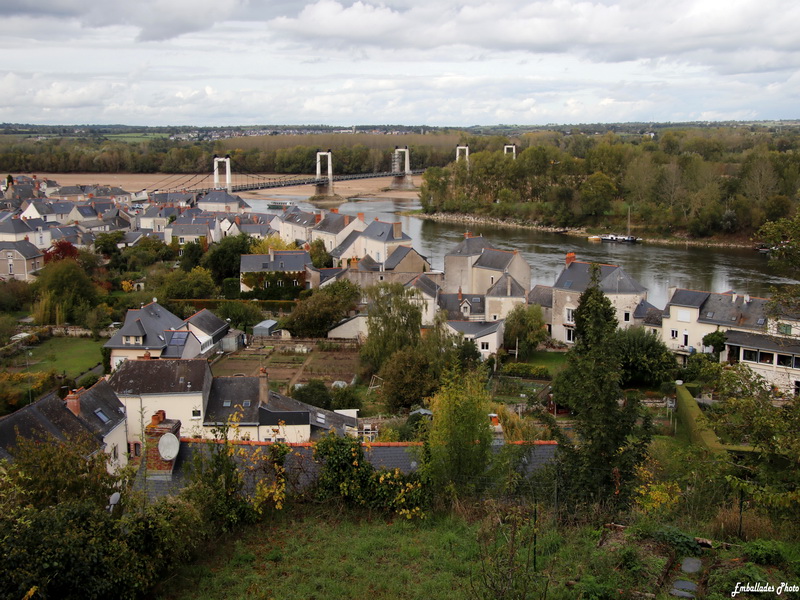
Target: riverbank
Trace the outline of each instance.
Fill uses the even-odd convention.
[[[488,225],[563,234],[578,237],[589,237],[588,233],[585,227],[569,228],[561,228],[492,217],[460,213],[434,213],[430,214],[419,211],[407,214],[418,218],[441,222],[459,223],[481,225]],[[641,235],[643,243],[672,246],[684,246],[718,248],[732,247],[739,248],[752,248],[754,244],[751,241],[733,238],[727,239],[693,239],[679,236],[671,238],[649,237]]]

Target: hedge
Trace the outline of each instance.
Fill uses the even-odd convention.
[[[501,369],[501,373],[508,376],[521,377],[531,379],[546,380],[550,380],[551,376],[548,368],[544,366],[539,366],[526,363],[505,363]]]
[[[726,450],[715,433],[708,426],[703,424],[702,419],[702,412],[694,398],[684,385],[678,385],[676,388],[676,402],[678,417],[686,429],[692,442],[702,446],[713,453],[721,453]]]

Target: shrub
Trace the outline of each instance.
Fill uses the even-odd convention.
[[[747,542],[743,547],[743,552],[748,561],[761,565],[781,566],[786,562],[783,545],[779,542],[772,540],[756,540],[751,542]]]
[[[740,515],[738,507],[730,506],[722,506],[710,522],[711,535],[717,539],[726,540],[740,539],[739,534],[739,525]],[[745,510],[741,517],[741,540],[752,540],[758,538],[767,538],[775,536],[776,532],[772,522],[767,516],[757,513],[752,510]]]
[[[653,539],[670,546],[675,550],[677,554],[684,556],[691,556],[698,555],[701,549],[695,538],[674,527],[669,526],[656,530],[653,534]]]
[[[528,364],[529,363],[505,363],[501,369],[502,374],[516,377],[520,377],[532,379],[549,380],[552,378],[547,367]]]

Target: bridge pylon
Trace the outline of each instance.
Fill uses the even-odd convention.
[[[231,160],[229,154],[224,157],[218,157],[215,155],[213,159],[213,166],[214,188],[215,190],[222,189],[220,182],[219,164],[224,162],[226,170],[226,188],[229,194],[232,192]]]
[[[326,152],[317,151],[316,156],[316,180],[315,189],[316,195],[333,195],[334,191],[334,183],[332,159],[332,153],[329,148]],[[322,174],[322,160],[324,156],[327,161],[327,178],[323,179]]]
[[[414,189],[414,185],[411,177],[412,173],[410,165],[410,153],[408,147],[400,148],[396,146],[392,158],[392,169],[393,177],[391,189],[403,190]],[[404,153],[404,164],[401,168],[401,157]]]

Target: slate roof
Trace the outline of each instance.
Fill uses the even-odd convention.
[[[329,212],[322,218],[322,220],[313,227],[314,231],[333,234],[338,234],[350,223],[346,223],[345,215]]]
[[[221,333],[229,327],[228,322],[222,319],[207,309],[203,309],[186,319],[185,322],[192,324],[208,335],[213,336]]]
[[[434,281],[424,274],[419,275],[406,284],[406,287],[414,287],[424,294],[432,298],[436,298],[441,289]]]
[[[698,322],[726,327],[740,327],[756,330],[764,330],[768,319],[768,299],[750,297],[729,292],[722,294],[679,289],[674,292],[663,313],[664,317],[671,317],[671,306],[695,308],[699,310]]]
[[[208,193],[197,201],[197,205],[201,208],[203,203],[222,203],[237,206],[243,208],[250,208],[250,205],[245,202],[240,196],[236,195],[230,194],[225,190],[215,190]]]
[[[179,331],[165,331],[163,335],[165,339],[165,348],[161,351],[160,359],[171,358],[178,359],[183,358],[186,346],[190,339],[194,339],[199,347],[199,342],[193,332],[181,330]]]
[[[648,290],[627,274],[621,267],[614,265],[600,265],[600,288],[606,294],[638,294]],[[557,289],[574,291],[580,293],[588,287],[591,281],[591,263],[576,261],[564,268],[558,277],[553,287]]]
[[[427,259],[410,246],[402,245],[395,248],[394,250],[386,260],[384,264],[385,270],[394,270],[400,262],[410,254],[415,253],[427,262]]]
[[[91,432],[101,437],[106,435],[126,420],[125,408],[108,382],[104,379],[101,379],[93,386],[79,394],[80,418]]]
[[[17,218],[5,219],[7,220],[0,221],[0,233],[7,234],[28,234],[32,232],[32,229],[30,228],[25,220]]]
[[[36,210],[38,214],[43,215],[53,214],[53,209],[51,205],[45,202],[41,201],[34,201],[30,203]]]
[[[708,298],[711,293],[684,289],[676,289],[668,303],[665,311],[668,315],[670,305],[699,308]]]
[[[450,251],[445,256],[472,256],[481,254],[486,249],[494,249],[494,246],[482,236],[475,236],[466,238]]]
[[[553,289],[551,286],[535,285],[528,295],[528,304],[535,304],[545,308],[552,308]]]
[[[249,425],[256,426],[259,422],[259,377],[223,377],[217,376],[213,379],[206,409],[204,425],[211,426],[229,422],[232,416],[238,412],[240,425]]]
[[[643,320],[644,324],[655,326],[661,326],[662,322],[663,311],[659,309],[645,300],[642,300],[637,306],[633,313],[633,317],[638,320]]]
[[[238,227],[240,231],[250,236],[267,237],[271,234],[276,232],[269,225],[256,223],[241,223]]]
[[[381,271],[381,264],[374,260],[370,255],[367,255],[358,261],[357,269],[360,271],[376,272]]]
[[[281,272],[299,272],[305,270],[305,265],[312,264],[309,252],[302,250],[275,250],[271,261],[269,254],[256,254],[242,255],[240,259],[240,270],[243,273],[254,272],[266,272],[270,271]]]
[[[73,210],[76,210],[78,214],[82,217],[86,219],[97,219],[98,215],[97,211],[93,207],[89,205],[76,205]]]
[[[29,259],[43,256],[42,252],[30,242],[26,240],[22,240],[18,241],[0,241],[0,251],[11,250],[17,250],[25,259]]]
[[[64,406],[64,402],[54,392],[31,404],[24,406],[15,412],[0,418],[0,458],[12,459],[18,437],[29,439],[54,439],[62,442],[71,437],[87,431],[83,422]],[[98,450],[102,445],[98,438],[97,444]]]
[[[726,345],[732,345],[752,348],[780,353],[800,355],[800,344],[796,338],[784,338],[772,335],[732,330],[724,331],[726,339]]]
[[[116,393],[122,395],[197,393],[202,393],[212,376],[207,360],[203,359],[167,359],[133,360],[129,359],[121,363],[117,369],[109,378],[109,383]]]
[[[166,344],[164,337],[164,331],[171,329],[177,329],[183,326],[183,320],[176,316],[156,302],[152,302],[139,309],[131,309],[127,311],[123,326],[110,338],[104,347],[113,348],[129,348],[150,349],[163,348]],[[143,337],[141,344],[124,344],[123,336],[136,336]]]
[[[470,307],[470,315],[485,314],[485,296],[474,294],[462,294],[462,298],[460,301],[457,293],[448,293],[444,294],[440,293],[438,303],[440,309],[447,310],[449,318],[453,319],[457,316],[463,317],[461,310],[462,303],[468,300]]]
[[[411,241],[411,238],[405,233],[401,231],[400,237],[394,237],[394,224],[377,220],[375,220],[369,223],[362,233],[364,237],[384,242],[389,241],[395,241],[399,240],[406,241]]]
[[[474,264],[473,267],[499,271],[503,271],[507,269],[514,257],[515,253],[498,249],[486,248]]]
[[[171,233],[173,237],[188,236],[208,236],[210,231],[207,223],[198,224],[194,223],[178,223],[177,221],[172,224]]]
[[[320,286],[332,279],[335,280],[339,278],[339,276],[345,272],[345,269],[335,267],[333,268],[313,269],[320,273]]]
[[[515,278],[507,273],[504,273],[498,280],[498,281],[487,290],[486,295],[488,297],[508,297],[515,298],[519,297],[526,298],[526,291],[521,284],[518,283]],[[510,282],[510,295],[508,292]]]
[[[277,425],[280,420],[284,420],[288,425],[292,413],[308,413],[308,421],[312,427],[312,438],[314,434],[314,429],[325,431],[334,431],[340,435],[344,435],[347,427],[357,428],[357,419],[307,404],[275,392],[269,391],[269,400],[266,405],[259,408],[259,423],[263,425]]]
[[[502,320],[499,321],[487,322],[463,321],[457,320],[448,320],[447,325],[465,336],[476,338],[482,337],[496,332],[503,322]]]
[[[345,258],[349,258],[349,256],[344,256],[353,246],[358,238],[363,234],[359,231],[352,231],[343,241],[340,245],[333,249],[330,253],[331,256],[338,259]]]
[[[172,202],[193,204],[195,199],[195,194],[175,192],[156,192],[150,194],[150,201],[156,203],[168,203]]]
[[[282,220],[287,223],[291,223],[297,225],[305,227],[313,227],[316,223],[316,214],[299,210],[298,210],[286,213],[282,216]]]

